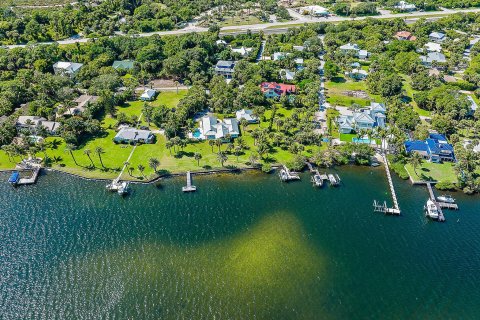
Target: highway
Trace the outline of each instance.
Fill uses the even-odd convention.
[[[221,34],[229,34],[233,35],[246,33],[248,31],[256,33],[261,31],[265,34],[274,34],[285,33],[290,28],[304,24],[327,22],[333,23],[353,20],[349,17],[333,16],[319,18],[307,17],[290,21],[246,25],[230,26],[223,27],[219,30]],[[470,9],[444,9],[441,11],[417,12],[398,14],[394,14],[382,11],[380,15],[364,17],[358,17],[354,20],[363,20],[367,18],[378,19],[387,19],[402,18],[411,23],[423,17],[434,20],[446,15],[458,13],[465,13],[472,12],[476,13],[480,12],[480,8],[474,8]],[[176,30],[153,32],[136,34],[131,36],[138,37],[147,37],[155,35],[165,36],[172,35],[180,35],[195,32],[199,33],[208,31],[208,28],[196,26],[194,23],[190,23],[186,28]],[[58,44],[65,45],[88,42],[91,39],[85,38],[80,38],[76,39],[70,39],[57,41]],[[12,45],[4,46],[10,49],[20,47],[26,47],[25,43],[18,45]],[[43,43],[36,43],[36,45],[41,44],[50,44],[53,42],[47,42]],[[120,36],[125,34],[118,32],[115,34]]]

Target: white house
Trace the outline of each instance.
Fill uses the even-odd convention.
[[[216,42],[216,45],[221,46],[226,46],[227,44],[227,42],[223,40],[219,39],[221,40],[217,40]]]
[[[83,66],[83,64],[79,63],[67,62],[59,61],[53,65],[54,73],[58,75],[65,75],[74,78],[78,73]]]
[[[243,119],[244,119],[249,123],[256,123],[258,122],[258,118],[254,115],[252,110],[245,109],[241,109],[243,110],[236,111],[236,118],[239,122],[240,121]]]
[[[134,144],[139,143],[146,143],[150,144],[154,142],[155,138],[154,134],[149,130],[142,130],[135,128],[129,127],[125,127],[120,130],[113,139],[115,143],[129,143]]]
[[[433,42],[427,42],[429,43],[425,44],[425,48],[427,51],[428,52],[441,52],[442,50],[441,44]]]
[[[400,11],[404,11],[409,12],[417,10],[415,4],[411,4],[405,1],[400,1],[393,7],[396,9]]]
[[[304,7],[299,10],[302,14],[306,15],[306,14],[317,17],[324,17],[329,15],[329,10],[324,7],[316,5],[311,5],[313,6],[308,6]]]
[[[358,80],[363,80],[367,78],[368,74],[368,72],[362,69],[353,69],[350,71],[345,73],[347,76],[353,79]]]
[[[145,101],[150,101],[154,100],[157,93],[156,90],[152,89],[146,89],[140,97],[140,100]]]
[[[223,141],[227,141],[229,136],[231,138],[236,138],[240,135],[238,123],[238,120],[233,118],[228,118],[223,120],[219,120],[213,116],[203,116],[200,121],[200,127],[197,132],[189,135],[191,138],[195,138],[199,140],[212,140],[219,139]]]
[[[355,44],[348,43],[339,47],[341,53],[346,54],[352,54],[352,53],[356,56],[358,56],[358,51],[360,51],[359,45]]]
[[[446,34],[445,34],[441,32],[431,32],[429,36],[430,41],[436,42],[439,43],[444,41],[445,39],[446,41]]]
[[[293,81],[295,77],[296,73],[293,71],[286,69],[281,69],[279,73],[280,73],[280,78],[281,76],[282,80],[291,81]]]
[[[424,56],[420,56],[421,63],[427,67],[431,67],[434,62],[441,63],[446,63],[447,61],[445,55],[439,52],[429,52],[428,54]]]
[[[50,134],[55,134],[60,127],[61,127],[61,123],[53,121],[49,121],[43,117],[33,116],[21,116],[17,118],[16,127],[18,129],[26,129],[32,131],[40,127],[44,129]]]
[[[243,57],[248,56],[253,49],[254,48],[246,48],[242,46],[241,48],[231,48],[231,50],[232,52],[240,54]]]
[[[366,60],[369,56],[370,55],[368,51],[366,50],[359,50],[358,53],[358,58],[362,60]]]
[[[370,107],[356,111],[349,115],[342,115],[337,118],[337,122],[340,133],[344,133],[346,134],[351,133],[355,131],[357,132],[361,130],[369,130],[375,127],[386,128],[386,115],[385,117],[386,110],[384,104],[380,103],[371,103]]]

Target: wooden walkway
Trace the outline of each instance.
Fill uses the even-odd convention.
[[[397,198],[392,179],[391,174],[389,168],[388,160],[385,153],[382,153],[382,155],[384,162],[386,172],[390,190],[392,196],[393,204],[393,208],[388,208],[385,201],[383,205],[374,200],[374,202],[373,207],[374,205],[374,211],[377,212],[382,212],[386,214],[400,215],[401,212],[399,206]]]

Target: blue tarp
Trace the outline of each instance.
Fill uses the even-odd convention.
[[[13,172],[8,181],[10,183],[17,183],[20,178],[20,176],[19,172]]]

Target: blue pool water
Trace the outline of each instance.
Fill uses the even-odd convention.
[[[196,129],[192,134],[194,138],[200,138],[201,136],[201,131],[200,133],[199,129]]]
[[[367,138],[360,138],[362,139],[357,138],[353,138],[352,141],[352,142],[356,143],[371,144],[372,140]]]

